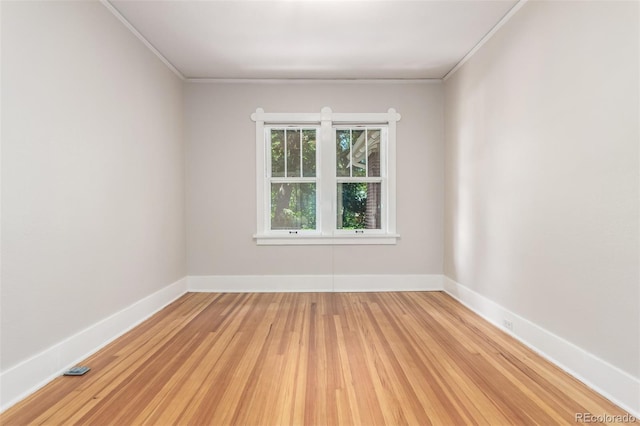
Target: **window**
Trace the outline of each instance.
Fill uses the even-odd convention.
[[[395,125],[401,116],[391,109],[386,113],[334,113],[328,108],[323,108],[320,113],[266,113],[260,108],[251,117],[256,123],[257,204],[257,232],[254,236],[258,244],[395,244],[398,237],[395,227]]]

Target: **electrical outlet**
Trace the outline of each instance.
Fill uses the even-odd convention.
[[[512,321],[507,319],[503,319],[503,325],[507,330],[512,331],[513,331],[513,323]]]

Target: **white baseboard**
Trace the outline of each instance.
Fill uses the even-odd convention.
[[[443,276],[438,274],[425,275],[261,275],[239,276],[235,275],[225,276],[188,276],[188,291],[197,292],[336,292],[375,292],[398,291],[439,291],[443,289],[442,280]]]
[[[640,379],[629,374],[601,359],[570,342],[544,329],[532,322],[508,310],[487,298],[475,292],[445,276],[443,280],[444,291],[481,316],[499,328],[510,334],[527,346],[611,401],[627,411],[636,418],[640,418]],[[511,321],[512,330],[505,329],[504,319]]]
[[[124,309],[108,317],[38,354],[0,373],[0,412],[5,410],[60,375],[67,369],[84,359],[134,327],[187,292],[187,281],[186,277],[144,298]]]

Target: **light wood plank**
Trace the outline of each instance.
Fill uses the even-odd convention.
[[[49,424],[216,425],[326,425],[575,424],[575,413],[621,415],[625,412],[441,292],[411,292],[403,293],[318,293],[188,294],[83,362],[93,369],[84,377],[60,377],[1,415],[1,425]]]

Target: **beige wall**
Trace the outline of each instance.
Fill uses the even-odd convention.
[[[640,376],[639,177],[639,14],[637,2],[529,2],[445,84],[446,150],[445,275],[635,376]]]
[[[187,185],[188,265],[189,275],[358,274],[442,274],[442,229],[443,187],[442,84],[325,84],[321,83],[257,84],[214,84],[192,83],[186,86],[185,115],[187,134]],[[259,106],[270,112],[319,112],[324,105],[336,112],[385,112],[392,106],[403,116],[397,127],[397,229],[402,237],[396,246],[257,246],[252,237],[256,230],[255,124],[249,117]]]
[[[1,359],[4,370],[181,278],[186,275],[183,203],[182,82],[174,75],[99,2],[2,2],[2,226]]]

